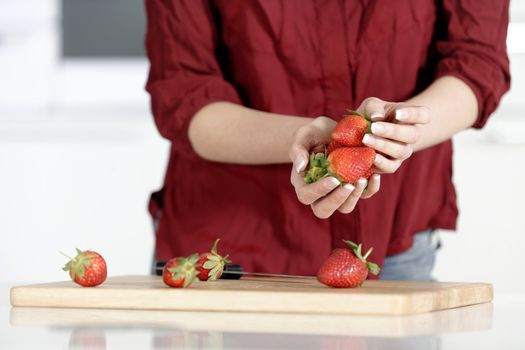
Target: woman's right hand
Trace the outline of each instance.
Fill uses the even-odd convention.
[[[331,138],[331,133],[337,122],[329,118],[320,116],[311,122],[297,129],[294,136],[291,148],[290,146],[289,156],[293,163],[293,167],[291,173],[291,182],[295,189],[298,198],[300,202],[306,205],[310,205],[314,214],[320,218],[327,218],[337,211],[344,213],[348,213],[352,212],[360,198],[369,198],[379,190],[380,184],[380,174],[373,174],[368,184],[366,179],[360,179],[355,187],[351,184],[346,184],[340,187],[341,183],[334,177],[327,177],[310,184],[306,184],[304,180],[309,159],[310,152],[324,152],[325,145],[329,143]]]

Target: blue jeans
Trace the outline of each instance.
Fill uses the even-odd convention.
[[[436,231],[430,229],[414,235],[414,242],[412,247],[405,252],[395,255],[386,257],[380,275],[380,279],[385,280],[405,280],[428,281],[434,280],[431,275],[435,260],[436,251],[439,247],[439,239]]]

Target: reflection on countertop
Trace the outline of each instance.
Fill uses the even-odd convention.
[[[353,349],[460,349],[474,346],[478,349],[521,349],[525,342],[524,332],[520,331],[521,319],[525,311],[525,295],[496,295],[494,304],[490,303],[428,313],[405,316],[318,315],[310,314],[202,312],[44,308],[11,308],[6,301],[0,304],[0,349],[91,349],[246,349]],[[5,297],[9,289],[0,288]]]
[[[82,309],[68,308],[45,308],[13,307],[10,312],[10,323],[14,326],[30,326],[56,328],[93,328],[120,329],[139,328],[165,330],[173,329],[199,333],[206,332],[289,334],[306,336],[311,335],[344,336],[407,337],[443,333],[486,330],[491,328],[493,312],[493,303],[487,303],[472,306],[428,313],[405,316],[324,315],[320,314],[255,313],[214,312],[160,311],[136,310]]]
[[[10,308],[10,325],[14,327],[35,328],[45,328],[51,331],[69,333],[68,349],[83,350],[110,349],[115,348],[114,344],[123,341],[123,347],[134,347],[134,341],[124,341],[130,333],[149,333],[150,343],[147,348],[158,350],[176,349],[378,349],[387,347],[391,349],[440,349],[440,333],[483,331],[491,328],[493,313],[493,305],[489,303],[468,307],[408,316],[374,316],[293,314],[202,312],[82,309],[32,308]]]

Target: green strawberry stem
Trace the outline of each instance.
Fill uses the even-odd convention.
[[[188,287],[191,283],[195,283],[199,281],[197,277],[197,272],[196,267],[200,266],[197,263],[200,255],[196,253],[186,258],[182,257],[178,258],[177,264],[178,265],[167,269],[172,275],[172,280],[177,280],[184,277],[183,286],[184,288]]]
[[[362,244],[357,245],[357,244],[351,241],[347,240],[343,240],[344,243],[354,252],[355,256],[359,259],[364,263],[365,263],[369,272],[375,275],[377,275],[380,271],[380,269],[378,265],[374,263],[370,262],[366,260],[372,252],[373,248],[371,248],[366,252],[364,256],[362,254]]]
[[[63,255],[69,260],[61,270],[70,272],[71,277],[74,282],[76,277],[83,278],[84,273],[87,267],[91,266],[91,259],[97,257],[91,253],[90,255],[84,254],[84,252],[77,248],[76,249],[77,255],[73,258],[62,252],[59,253]]]
[[[219,237],[214,243],[212,248],[210,254],[207,255],[207,261],[203,265],[204,268],[209,270],[208,275],[209,280],[215,280],[219,278],[222,274],[225,264],[232,262],[228,259],[229,255],[223,257],[218,254],[217,246],[220,239]]]
[[[343,182],[336,174],[332,173],[329,169],[329,163],[326,154],[322,153],[313,154],[313,152],[310,156],[310,166],[304,178],[305,183],[309,184],[317,181],[322,178],[330,176],[336,177],[342,184]]]
[[[68,255],[61,251],[59,251],[59,253],[70,260],[74,259],[72,258]]]

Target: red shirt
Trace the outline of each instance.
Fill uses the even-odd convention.
[[[213,101],[228,101],[260,110],[291,115],[314,117],[325,115],[338,121],[346,107],[357,107],[364,98],[374,96],[391,101],[403,101],[425,88],[437,77],[451,75],[460,78],[472,88],[479,102],[479,115],[474,127],[482,127],[510,85],[509,67],[505,44],[508,21],[508,1],[424,0],[375,1],[339,0],[228,0],[224,1],[182,0],[147,0],[148,23],[146,45],[151,67],[147,88],[152,97],[152,110],[160,133],[173,142],[163,192],[154,196],[149,208],[159,220],[156,245],[157,258],[161,260],[208,250],[215,238],[222,237],[218,252],[227,253],[246,270],[279,273],[314,274],[333,248],[342,244],[342,238],[363,243],[365,249],[375,247],[370,259],[381,264],[385,256],[402,252],[411,246],[413,233],[430,228],[454,229],[458,213],[452,177],[452,143],[448,141],[416,153],[404,163],[395,174],[382,176],[381,190],[370,199],[360,200],[355,210],[347,215],[337,213],[325,220],[316,218],[309,207],[299,202],[289,180],[291,165],[246,166],[205,161],[195,153],[188,139],[187,130],[191,118],[200,108]]]

